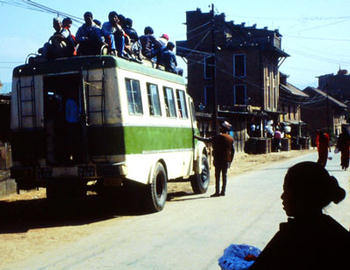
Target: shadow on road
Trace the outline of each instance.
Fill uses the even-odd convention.
[[[45,199],[22,200],[10,202],[0,201],[0,233],[12,233],[25,232],[30,229],[37,228],[49,227],[70,226],[87,224],[116,217],[142,215],[148,212],[141,210],[138,204],[138,200],[132,200],[124,196],[120,196],[116,198],[107,197],[103,197],[95,195],[90,195],[85,198],[61,200],[58,202],[51,202]]]
[[[192,200],[203,199],[210,198],[210,196],[209,195],[201,194],[206,196],[194,197],[188,197],[195,195],[194,193],[190,193],[184,192],[180,191],[182,192],[178,192],[168,193],[167,200],[168,201],[183,201]],[[180,198],[182,199],[179,199]]]
[[[140,194],[136,194],[124,192],[115,192],[105,195],[107,196],[90,195],[83,198],[63,198],[58,201],[50,201],[45,198],[27,200],[7,201],[0,201],[0,234],[7,233],[14,233],[25,232],[31,229],[41,228],[82,225],[118,217],[143,215],[151,213],[142,207]],[[194,195],[193,193],[181,192],[168,193],[167,201],[191,200],[205,197],[197,197],[183,198]]]

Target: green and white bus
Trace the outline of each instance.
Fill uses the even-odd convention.
[[[11,110],[11,119],[13,162],[11,174],[16,181],[18,190],[46,187],[47,198],[84,195],[91,186],[105,189],[137,183],[142,201],[150,210],[159,211],[163,209],[167,195],[167,182],[172,180],[189,179],[194,193],[206,193],[209,183],[209,170],[206,147],[203,143],[194,139],[193,135],[198,132],[192,100],[186,91],[186,86],[182,77],[174,74],[112,56],[79,56],[48,61],[31,61],[27,64],[14,68],[13,75]]]

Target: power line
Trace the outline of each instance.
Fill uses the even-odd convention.
[[[348,20],[348,19],[344,20],[343,20],[331,23],[320,25],[312,27],[301,29],[303,30],[299,30],[296,32],[300,32],[298,33],[303,32],[313,30],[325,27],[332,25],[333,25],[337,24],[342,23]]]
[[[188,31],[187,30],[187,34],[191,33],[206,26],[210,24],[210,20],[209,22],[205,23],[194,28]]]
[[[346,16],[328,17],[322,17],[318,16],[312,17],[250,17],[237,15],[233,15],[234,17],[239,18],[251,19],[268,20],[290,21],[318,21],[337,20],[344,19],[349,20],[350,18],[350,16]]]
[[[288,35],[284,35],[284,37],[289,38],[305,39],[316,40],[334,41],[346,42],[350,42],[350,39],[338,39],[330,38],[316,37],[312,37],[298,36]]]
[[[81,23],[85,21],[82,18],[69,14],[65,12],[54,9],[36,2],[29,0],[0,0],[0,3],[5,4],[11,5],[17,7],[35,11],[48,13],[50,14],[54,14],[58,16],[69,17],[74,21]]]

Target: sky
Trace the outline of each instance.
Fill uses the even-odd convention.
[[[170,37],[171,41],[186,40],[186,11],[191,11],[199,8],[204,12],[209,12],[212,4],[214,4],[216,14],[225,13],[227,22],[233,20],[236,24],[245,22],[247,27],[257,23],[257,28],[262,28],[266,26],[271,30],[278,29],[282,36],[282,49],[290,55],[280,67],[280,71],[288,75],[288,81],[301,89],[311,86],[316,87],[318,83],[317,76],[338,72],[339,68],[350,70],[350,0],[344,0],[248,0],[244,1],[230,0],[203,1],[195,0],[136,0],[119,1],[105,0],[94,1],[88,0],[44,0],[34,0],[36,2],[57,10],[82,18],[85,11],[91,11],[95,18],[103,22],[107,21],[108,13],[113,10],[120,14],[133,19],[134,27],[141,36],[145,26],[152,26],[157,37],[166,32]],[[20,2],[23,0],[0,0],[0,55],[0,82],[11,82],[12,71],[14,67],[24,63],[29,53],[35,53],[49,38],[53,34],[52,19],[58,15],[20,8],[7,4]],[[72,32],[76,32],[80,24],[74,22]],[[179,64],[185,68],[185,63],[179,58]]]

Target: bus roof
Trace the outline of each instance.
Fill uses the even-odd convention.
[[[42,61],[33,61],[27,64],[16,67],[13,71],[13,77],[26,76],[71,72],[83,70],[88,70],[100,68],[113,68],[113,67],[135,72],[165,80],[181,84],[185,84],[184,78],[178,75],[168,72],[149,67],[143,64],[137,63],[114,56],[73,56],[75,57],[63,58],[59,58],[54,60]]]

